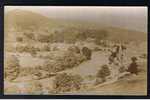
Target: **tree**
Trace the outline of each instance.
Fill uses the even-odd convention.
[[[73,75],[65,73],[60,74],[56,75],[56,76],[53,83],[53,87],[57,94],[59,91],[59,93],[63,92],[67,92],[75,90],[79,90],[81,87],[83,79],[82,78],[80,75]]]
[[[5,79],[9,80],[10,81],[16,79],[19,74],[20,70],[20,68],[19,61],[17,57],[13,55],[6,55],[5,57],[6,63],[4,67],[4,75]]]

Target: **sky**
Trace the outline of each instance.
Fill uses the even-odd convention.
[[[77,21],[81,21],[93,23],[109,26],[119,27],[122,28],[134,30],[143,32],[147,32],[147,20],[148,8],[145,6],[141,7],[136,6],[132,7],[133,6],[127,7],[128,6],[124,7],[119,6],[114,7],[108,6],[5,6],[5,11],[6,13],[9,11],[17,9],[26,10],[34,12],[39,13],[50,18],[70,20]]]

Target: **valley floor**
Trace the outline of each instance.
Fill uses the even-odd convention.
[[[143,60],[143,62],[141,59],[142,66],[139,66],[144,70],[140,72],[137,76],[135,75],[128,75],[116,80],[116,79],[109,80],[111,81],[109,82],[105,82],[107,83],[103,85],[101,84],[97,85],[93,85],[95,81],[95,75],[100,68],[101,65],[107,64],[108,54],[104,52],[99,51],[93,53],[92,56],[91,60],[85,61],[79,65],[71,69],[69,69],[59,72],[60,73],[68,73],[81,75],[84,79],[84,83],[86,83],[86,87],[85,85],[81,90],[73,92],[73,91],[66,93],[62,93],[65,94],[72,94],[77,95],[75,94],[86,95],[92,94],[95,95],[146,95],[147,93],[147,70],[146,72],[147,63],[146,65],[147,62]],[[13,82],[11,82],[5,81],[4,87],[5,85],[5,94],[9,94],[26,93],[23,91],[31,91],[21,88],[27,83],[33,81],[30,76],[25,76],[27,77],[19,77]],[[52,78],[47,78],[39,80],[36,80],[42,84],[43,90],[42,94],[49,94],[48,90],[47,89],[51,90],[52,88],[52,86],[51,85],[54,78],[55,77],[50,77]],[[91,78],[88,77],[92,76],[91,77]]]

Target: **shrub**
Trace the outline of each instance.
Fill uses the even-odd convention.
[[[103,78],[110,75],[110,71],[107,65],[103,65],[99,71],[98,72],[96,76],[102,78]]]
[[[11,44],[13,43],[5,43],[5,48],[4,46],[5,51],[12,52],[16,52],[15,48],[16,47]]]
[[[42,51],[51,51],[51,49],[49,45],[47,44],[43,46]]]
[[[24,46],[16,46],[16,51],[20,53],[24,52]]]
[[[30,45],[26,45],[24,46],[18,46],[16,47],[16,51],[20,53],[26,52],[32,54],[30,55],[35,56],[37,54],[38,48],[36,48]]]
[[[48,71],[50,73],[55,72],[53,73],[58,72],[64,70],[64,68],[62,66],[62,62],[58,61],[49,61],[45,62],[45,63],[42,69],[43,70]]]
[[[54,38],[53,40],[53,35],[51,33],[50,35],[38,34],[37,37],[37,41],[44,43],[53,42]]]
[[[21,37],[17,37],[16,40],[18,42],[22,42],[23,40],[23,38]]]
[[[46,71],[50,73],[54,73],[59,72],[66,69],[75,67],[76,66],[85,60],[84,56],[83,56],[80,54],[75,54],[72,52],[67,52],[63,53],[63,54],[59,52],[59,54],[57,55],[54,54],[57,53],[56,51],[55,53],[52,53],[55,55],[51,55],[51,58],[48,58],[42,66],[41,65],[39,69]]]
[[[147,54],[144,53],[140,55],[139,58],[147,59]]]
[[[19,77],[21,77],[25,76],[30,75],[32,70],[34,69],[32,68],[28,67],[30,68],[26,67],[22,67],[21,69],[20,67],[20,72]]]
[[[79,90],[81,88],[82,82],[83,81],[82,77],[78,75],[74,75],[64,73],[60,74],[56,75],[56,76],[53,82],[53,89],[57,92],[55,93],[67,92],[75,90]]]
[[[22,68],[20,69],[21,71],[19,75],[21,77],[30,75],[31,76],[32,74],[33,77],[32,78],[36,80],[47,78],[53,75],[51,75],[51,70],[50,69],[46,69],[47,66],[36,66],[36,67]],[[54,75],[55,75],[55,74],[54,73]]]
[[[69,52],[80,53],[80,51],[79,47],[75,46],[70,46],[68,49]]]
[[[33,67],[22,67],[21,69],[20,67],[20,72],[19,76],[22,77],[23,76],[27,76],[35,73],[39,70],[37,68]]]
[[[34,33],[29,32],[31,33],[29,33],[25,32],[24,35],[26,38],[33,40],[35,40],[35,37]]]
[[[96,47],[95,46],[94,51],[102,51],[102,49],[98,47]]]
[[[82,54],[78,54],[71,52],[66,51],[63,53],[58,52],[61,54],[57,55],[56,56],[53,52],[54,55],[52,55],[52,59],[50,59],[47,61],[45,63],[43,68],[50,70],[48,71],[56,72],[64,70],[70,68],[72,68],[79,64],[85,60],[84,56],[80,55]]]
[[[75,53],[69,52],[68,52],[64,55],[63,60],[63,66],[69,68],[75,67],[74,66],[77,62],[77,60],[74,54]]]
[[[37,53],[36,49],[33,47],[31,49],[30,48],[28,52],[31,54],[31,56],[35,57]]]
[[[96,77],[99,78],[97,79],[102,81],[100,82],[105,82],[106,81],[106,77],[110,75],[111,73],[107,65],[103,65],[96,75]],[[98,82],[98,81],[97,80],[97,82]]]
[[[77,62],[77,65],[81,63],[86,60],[86,57],[81,54],[76,54],[75,56],[77,60],[76,64]]]
[[[13,55],[8,55],[10,56],[6,55],[5,60],[4,73],[4,78],[11,81],[12,80],[16,79],[19,74],[20,70],[19,61],[17,57]]]

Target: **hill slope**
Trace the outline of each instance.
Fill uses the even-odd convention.
[[[111,27],[107,28],[110,38],[109,36],[108,39],[113,40],[119,41],[118,40],[127,42],[131,41],[135,41],[139,42],[143,41],[147,41],[147,34],[143,32],[140,32],[132,30],[123,29],[124,28],[122,28]]]
[[[66,21],[59,19],[51,19],[42,15],[33,12],[22,10],[12,10],[14,11],[10,11],[6,13],[5,14],[5,35],[8,35],[9,32],[16,31],[11,35],[17,35],[17,33],[14,33],[19,31],[24,32],[25,30],[37,32],[37,31],[44,32],[47,34],[51,33],[54,30],[56,30],[61,33],[74,33],[84,31],[81,33],[86,33],[85,29],[89,31],[90,28],[90,34],[93,34],[93,31],[98,32],[95,34],[101,34],[101,29],[106,30],[108,34],[107,37],[108,40],[119,41],[119,40],[124,41],[143,41],[147,40],[147,34],[145,33],[135,31],[124,29],[113,27],[105,27],[101,25],[95,25],[88,23],[78,22],[72,21]]]

